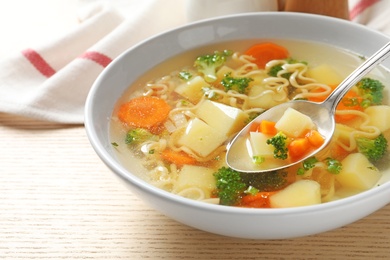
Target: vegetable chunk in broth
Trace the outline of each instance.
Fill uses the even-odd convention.
[[[133,83],[118,101],[112,115],[110,132],[113,148],[124,166],[144,180],[162,189],[187,198],[228,206],[262,208],[291,207],[313,205],[343,198],[375,187],[388,180],[390,174],[389,165],[390,113],[388,86],[390,81],[388,73],[383,67],[379,67],[352,88],[339,104],[336,113],[336,131],[330,143],[323,152],[293,167],[273,172],[257,173],[240,173],[228,167],[225,162],[226,143],[253,118],[273,106],[295,99],[302,99],[318,102],[323,101],[337,86],[363,59],[359,55],[318,43],[268,39],[228,42],[192,50],[159,65]],[[242,159],[244,163],[265,164],[276,164],[299,156],[321,144],[322,139],[310,124],[310,118],[303,118],[292,111],[280,122],[263,122],[251,130],[249,141],[242,146]]]

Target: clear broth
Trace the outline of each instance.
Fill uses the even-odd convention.
[[[113,118],[116,113],[119,105],[129,100],[134,97],[141,95],[143,88],[147,82],[160,78],[175,71],[179,71],[186,67],[191,67],[197,56],[213,52],[216,50],[223,50],[227,49],[235,51],[242,52],[252,45],[261,42],[268,41],[283,45],[289,50],[290,56],[298,60],[307,61],[310,66],[316,66],[322,64],[328,64],[337,69],[341,76],[345,77],[349,74],[361,63],[364,58],[358,54],[323,44],[303,41],[271,39],[253,39],[228,42],[205,46],[185,52],[166,61],[156,66],[134,81],[119,99],[113,113]],[[110,133],[112,143],[120,144],[119,146],[113,147],[119,160],[128,171],[149,183],[148,174],[148,170],[141,165],[141,159],[132,152],[124,143],[124,137],[127,131],[118,120],[111,120]],[[379,80],[387,87],[383,104],[389,104],[389,97],[390,75],[388,70],[381,66],[379,66],[371,72],[369,76]],[[386,160],[381,160],[382,164],[377,166],[382,171],[383,175],[378,184],[382,184],[390,180],[389,158]],[[342,189],[334,195],[334,199],[338,199],[352,195],[358,192],[353,190]],[[389,141],[390,138],[390,131],[387,131],[386,136]]]

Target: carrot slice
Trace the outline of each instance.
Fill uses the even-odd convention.
[[[308,97],[308,100],[314,102],[322,102],[329,96],[327,95],[324,95],[320,96],[314,96]],[[318,89],[311,90],[310,93],[319,93],[325,91],[321,88],[316,88]],[[336,88],[337,88],[338,85],[329,85],[330,88],[331,86],[332,91]]]
[[[249,132],[258,132],[260,124],[256,123],[253,123],[250,125]]]
[[[277,192],[278,191],[273,191],[269,192],[258,192],[257,194],[253,195],[246,195],[242,197],[240,206],[244,207],[257,208],[270,208],[270,204],[269,197]]]
[[[350,90],[344,97],[341,102],[337,105],[336,111],[351,110],[356,110],[361,111],[363,110],[361,106],[358,104],[360,103],[362,98],[353,90]],[[357,117],[354,115],[349,114],[343,115],[339,114],[334,116],[337,123],[345,123]],[[326,96],[320,96],[318,97],[309,97],[308,100],[314,102],[322,102],[328,97]],[[356,103],[357,104],[346,104],[346,101],[355,99]],[[317,89],[310,92],[313,92],[311,93],[321,92],[321,89]],[[338,85],[331,85],[330,87],[334,90],[337,86]]]
[[[289,57],[289,53],[287,49],[284,47],[273,43],[267,42],[263,43],[260,43],[255,45],[251,47],[247,50],[245,52],[246,55],[249,55],[256,59],[255,60],[254,62],[258,65],[259,68],[264,69],[266,64],[270,61],[273,60],[281,59],[285,59]]]
[[[360,105],[361,100],[362,98],[353,90],[351,90],[347,92],[347,93],[338,105],[335,111],[352,110],[363,111],[363,109]],[[356,115],[348,114],[343,115],[339,114],[335,114],[335,119],[337,123],[345,123],[351,120],[356,118]],[[351,102],[346,102],[349,100],[355,100],[356,102],[355,103],[357,104],[351,104]]]
[[[171,163],[173,163],[180,166],[186,164],[188,164],[193,165],[197,163],[196,159],[192,157],[186,153],[181,151],[182,152],[178,152],[168,149],[166,149],[162,151],[160,155],[163,159]]]
[[[156,127],[166,120],[171,109],[165,100],[157,97],[145,96],[135,98],[124,104],[120,106],[118,113],[118,118],[123,122],[131,126],[136,127],[144,128],[150,130]]]
[[[305,136],[308,140],[310,144],[314,147],[318,148],[319,147],[324,143],[324,139],[323,137],[318,131],[314,130],[310,130]]]
[[[259,128],[259,132],[270,135],[275,135],[277,133],[277,129],[275,128],[276,122],[266,120],[262,120],[260,123]]]
[[[309,152],[309,150],[311,147],[310,143],[307,138],[299,138],[292,141],[291,142],[288,146],[289,155],[294,159],[299,158],[303,156],[307,153]]]

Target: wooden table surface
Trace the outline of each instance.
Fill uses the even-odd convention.
[[[320,258],[333,259],[374,259],[390,257],[390,205],[359,221],[344,227],[318,235],[288,240],[250,240],[231,238],[211,234],[188,227],[170,219],[150,208],[128,190],[99,159],[90,145],[83,126],[67,126],[38,121],[7,114],[0,113],[0,259],[227,259],[316,259]]]
[[[227,259],[386,259],[390,257],[390,205],[359,221],[339,229],[312,236],[286,240],[248,240],[224,237],[193,229],[170,219],[150,208],[128,190],[99,159],[90,145],[83,126],[61,125],[0,113],[0,259]],[[9,36],[6,41],[1,42],[0,57],[13,49],[19,49],[31,41],[37,41],[36,37],[43,37],[76,24],[74,17],[67,14],[74,10],[77,0],[40,0],[30,1],[24,0],[4,1],[0,0],[0,20],[2,33]],[[50,8],[50,14],[41,8],[44,4]],[[15,31],[24,32],[15,35]]]

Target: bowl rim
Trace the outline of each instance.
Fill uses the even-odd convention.
[[[117,56],[99,75],[93,84],[87,96],[85,107],[85,115],[84,119],[87,136],[92,146],[97,154],[106,166],[118,177],[144,191],[153,195],[176,203],[182,206],[202,209],[214,212],[241,215],[275,215],[286,214],[290,215],[295,214],[299,214],[316,211],[323,211],[358,203],[386,192],[386,189],[390,193],[390,181],[370,189],[348,197],[316,205],[286,208],[247,208],[227,206],[212,204],[185,198],[156,187],[150,184],[138,177],[132,174],[121,165],[113,160],[110,155],[105,149],[104,145],[100,142],[94,127],[94,123],[92,114],[94,103],[94,96],[97,91],[102,81],[114,66],[129,53],[146,43],[157,39],[163,35],[170,34],[175,34],[185,29],[228,19],[237,18],[249,18],[255,16],[287,16],[301,18],[308,18],[331,23],[346,25],[352,28],[359,28],[388,40],[390,37],[378,31],[375,31],[363,25],[340,19],[319,15],[302,13],[282,12],[268,12],[260,13],[250,12],[216,17],[189,23],[151,36],[129,48]],[[383,206],[390,202],[390,200],[382,202]]]

